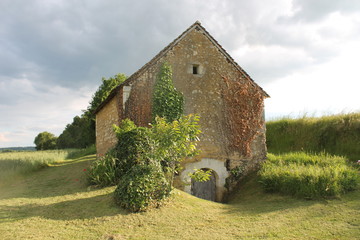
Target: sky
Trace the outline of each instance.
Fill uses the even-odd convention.
[[[306,115],[317,116],[360,111],[360,24],[360,1],[354,0],[159,0],[0,0],[0,147],[33,146],[34,139],[39,132],[48,131],[58,136],[76,115],[80,115],[87,107],[92,95],[101,83],[102,77],[108,78],[118,73],[130,75],[141,67],[192,24],[198,20],[235,60],[271,97],[265,101],[266,120],[284,117],[296,117]]]

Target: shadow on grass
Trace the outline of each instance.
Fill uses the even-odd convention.
[[[22,198],[40,198],[60,196],[77,193],[86,192],[90,191],[87,183],[86,174],[92,161],[95,160],[95,156],[87,156],[77,159],[64,160],[50,165],[52,166],[29,173],[13,176],[0,184],[2,184],[0,192],[0,199],[5,199],[21,197]]]
[[[46,205],[30,204],[18,206],[0,206],[0,222],[13,222],[24,219],[34,217],[41,217],[46,219],[59,220],[67,220],[90,219],[99,217],[114,216],[119,214],[124,215],[130,214],[129,212],[115,205],[112,192],[105,194],[87,198],[65,201],[53,204]]]

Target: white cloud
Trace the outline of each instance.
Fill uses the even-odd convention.
[[[331,114],[343,112],[360,111],[360,96],[358,92],[360,88],[360,73],[358,73],[358,64],[360,61],[360,44],[356,42],[346,45],[341,54],[337,58],[325,63],[310,66],[303,71],[295,73],[273,82],[269,83],[264,86],[273,98],[266,100],[266,109],[268,117],[270,118],[280,114],[296,116],[302,113],[307,113],[319,115],[326,114]]]

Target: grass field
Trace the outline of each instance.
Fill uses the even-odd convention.
[[[38,170],[47,167],[56,162],[60,160],[67,159],[75,158],[86,155],[96,153],[95,146],[90,147],[85,149],[75,149],[57,150],[35,151],[24,151],[4,152],[0,152],[0,181],[6,179],[14,177],[18,174],[24,174]]]
[[[54,163],[50,167],[12,179],[0,181],[0,239],[7,239],[359,239],[360,233],[360,191],[355,191],[345,195],[341,199],[309,201],[273,194],[265,194],[259,185],[256,176],[252,176],[240,186],[240,190],[234,194],[228,204],[223,204],[202,200],[177,190],[167,205],[159,209],[154,209],[144,213],[128,213],[115,205],[112,196],[115,187],[99,189],[89,188],[86,182],[85,174],[91,162],[96,158],[92,155],[86,157]]]

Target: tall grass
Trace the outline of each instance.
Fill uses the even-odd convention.
[[[333,156],[324,153],[311,155],[301,152],[296,152],[280,155],[268,154],[268,160],[262,166],[260,173],[260,180],[266,191],[273,192],[278,192],[295,196],[307,198],[332,197],[338,197],[345,193],[356,189],[360,182],[358,171],[347,165],[347,161],[344,157]]]
[[[358,113],[342,114],[338,115],[326,116],[318,118],[310,117],[305,117],[297,119],[284,118],[284,119],[266,122],[267,134],[267,143],[268,151],[275,154],[297,151],[315,152],[319,153],[324,151],[331,154],[345,156],[351,160],[356,160],[360,159],[360,112]]]
[[[49,166],[50,164],[60,160],[76,158],[87,155],[95,153],[95,148],[93,147],[83,149],[72,149],[58,150],[36,151],[7,152],[0,152],[0,180],[3,180],[12,175],[19,173],[21,174],[30,172]]]

